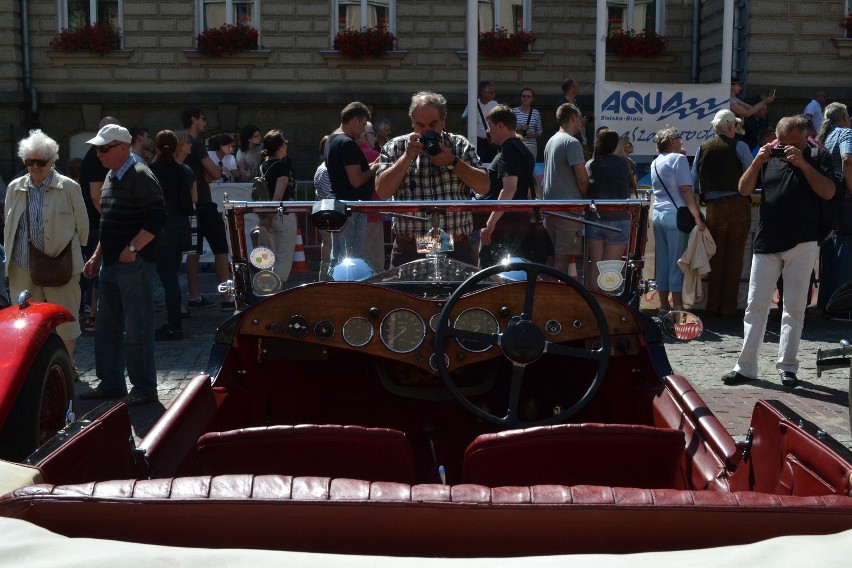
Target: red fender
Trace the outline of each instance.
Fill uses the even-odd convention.
[[[0,427],[4,423],[13,405],[28,372],[37,354],[48,336],[60,324],[77,320],[68,310],[55,304],[31,302],[21,306],[13,305],[0,311]]]

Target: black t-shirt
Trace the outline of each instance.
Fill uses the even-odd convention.
[[[485,198],[496,200],[503,187],[503,178],[507,176],[518,176],[517,187],[513,199],[522,200],[533,198],[530,189],[534,169],[535,159],[529,149],[518,138],[510,138],[501,145],[497,155],[488,167],[488,171],[490,182],[490,189]],[[529,214],[523,212],[503,213],[497,224],[494,235],[500,235],[506,233],[514,234],[519,230],[526,229],[529,222]]]
[[[90,229],[89,234],[89,246],[95,246],[98,241],[100,218],[100,214],[94,205],[91,197],[90,184],[92,182],[103,183],[109,171],[101,162],[97,155],[96,148],[91,145],[84,157],[82,162],[79,182],[81,187],[82,193],[88,216]]]
[[[203,139],[190,136],[191,149],[184,162],[192,170],[196,177],[197,191],[198,196],[197,201],[198,205],[212,203],[212,197],[209,183],[206,179],[206,173],[202,162],[205,158],[210,159]]]
[[[269,191],[271,200],[274,200],[275,189],[279,178],[285,176],[289,177],[283,200],[295,200],[295,176],[289,156],[282,159],[267,160],[261,163],[260,170],[265,177]]]
[[[344,134],[334,134],[327,139],[324,155],[333,194],[336,198],[346,200],[371,200],[374,188],[374,178],[370,178],[366,183],[359,187],[353,187],[350,182],[346,170],[346,166],[353,165],[359,165],[362,171],[368,171],[370,167],[365,156],[354,140]]]
[[[150,168],[157,179],[162,190],[167,216],[186,216],[193,213],[193,206],[191,192],[191,187],[195,179],[195,175],[188,166],[176,162],[170,163],[158,161],[151,164]]]
[[[760,208],[760,219],[753,249],[756,254],[772,254],[787,251],[801,243],[819,240],[820,210],[822,198],[812,191],[801,169],[797,168],[778,158],[773,158],[761,168],[760,180],[763,190]],[[808,163],[834,183],[834,174],[831,154],[822,148],[807,148],[803,154]]]

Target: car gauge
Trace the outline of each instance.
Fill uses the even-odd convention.
[[[422,318],[414,311],[407,309],[398,309],[389,313],[383,320],[380,326],[380,337],[385,346],[392,351],[398,353],[408,353],[418,348],[425,337],[426,325]]]
[[[366,345],[372,338],[374,332],[372,324],[366,319],[362,317],[353,317],[345,322],[342,329],[342,335],[344,340],[350,345],[354,347],[360,347]]]
[[[495,316],[490,312],[481,308],[471,308],[462,312],[456,319],[454,326],[457,329],[473,332],[486,335],[493,335],[499,333],[499,325]],[[477,341],[465,339],[457,339],[458,343],[466,350],[474,352],[482,352],[491,348],[491,345]]]

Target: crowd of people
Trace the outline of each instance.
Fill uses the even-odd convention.
[[[73,313],[89,313],[81,328],[95,332],[96,371],[101,383],[80,398],[126,398],[131,405],[156,399],[153,342],[182,340],[182,322],[195,309],[217,305],[200,293],[198,254],[187,255],[188,296],[184,299],[177,276],[184,253],[199,253],[207,242],[220,283],[230,278],[224,222],[211,193],[210,182],[265,179],[272,201],[295,200],[296,178],[284,133],[247,124],[236,139],[223,133],[206,140],[207,120],[200,108],[185,108],[180,116],[182,130],[162,130],[153,136],[143,127],[124,128],[115,117],[104,117],[85,157],[68,168],[71,178],[55,170],[59,145],[41,130],[33,130],[17,147],[27,172],[10,183],[6,192],[5,229],[6,274],[12,295],[29,288],[36,298],[60,304]],[[826,104],[825,92],[817,92],[803,114],[782,118],[772,127],[767,116],[775,91],[748,104],[738,98],[742,85],[732,81],[730,108],[718,112],[710,123],[715,135],[697,148],[691,167],[678,131],[670,126],[657,131],[654,140],[659,154],[651,164],[656,280],[662,311],[681,310],[701,298],[700,276],[709,273],[705,315],[736,318],[744,249],[751,225],[751,193],[761,187],[760,221],[754,243],[742,353],[735,368],[722,379],[730,385],[757,378],[757,356],[776,283],[783,282],[782,327],[777,368],[783,385],[796,386],[797,353],[815,260],[821,256],[820,306],[824,306],[832,292],[852,277],[850,200],[852,196],[852,124],[845,104]],[[568,78],[555,113],[558,129],[543,145],[542,111],[534,107],[534,90],[522,88],[517,107],[498,103],[493,82],[479,84],[476,113],[466,108],[460,122],[476,121],[477,141],[449,131],[448,101],[430,90],[413,94],[408,111],[412,131],[394,137],[389,119],[372,122],[369,108],[357,100],[342,108],[339,126],[320,141],[321,162],[313,176],[317,199],[367,200],[570,199],[625,199],[637,194],[637,171],[630,137],[604,128],[596,132],[591,149],[585,143],[586,121],[576,102],[580,84]],[[566,273],[573,257],[585,255],[585,285],[598,290],[601,262],[625,260],[631,224],[630,213],[603,212],[588,225],[558,216],[531,219],[527,214],[495,212],[481,216],[455,211],[441,215],[440,226],[454,243],[451,258],[486,267],[509,255],[547,263]],[[386,258],[383,217],[354,212],[340,232],[324,235],[320,279],[343,257],[363,257],[378,271],[419,258],[416,242],[431,226],[408,217],[393,218],[390,261]],[[285,283],[291,271],[297,231],[293,215],[260,215],[256,240],[275,254],[274,272]],[[58,285],[37,285],[34,260],[39,253],[55,259],[70,254],[71,278]],[[823,234],[824,208],[837,192],[846,193],[844,220],[832,234]],[[157,274],[164,288],[167,322],[158,328],[154,322],[152,275]],[[72,357],[81,326],[72,322],[56,329]],[[538,155],[545,164],[540,189],[534,170]],[[233,310],[233,301],[223,294],[218,300],[222,310]],[[704,263],[698,277],[685,267]],[[128,394],[123,377],[126,370],[133,386]]]

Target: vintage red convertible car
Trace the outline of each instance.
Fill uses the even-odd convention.
[[[207,373],[196,376],[139,444],[134,444],[126,406],[105,404],[68,426],[15,468],[27,478],[0,498],[0,517],[19,519],[62,535],[184,547],[260,549],[355,555],[446,557],[499,557],[673,551],[746,544],[789,535],[831,535],[852,529],[852,453],[779,402],[765,399],[756,404],[747,438],[734,440],[685,377],[672,374],[658,323],[638,310],[648,202],[597,202],[598,211],[627,209],[634,217],[628,258],[609,280],[613,295],[588,291],[572,278],[549,267],[514,259],[481,271],[434,251],[419,261],[354,281],[365,265],[356,260],[335,267],[329,280],[278,291],[274,276],[251,266],[244,215],[254,212],[312,213],[319,224],[333,227],[345,220],[345,205],[299,202],[256,204],[226,203],[235,279],[231,287],[240,310],[217,330]],[[348,204],[354,210],[425,216],[436,228],[443,212],[464,208],[540,209],[568,215],[587,213],[588,202],[515,201],[506,203],[406,202]],[[676,334],[696,332],[699,322],[675,314],[666,321]]]

